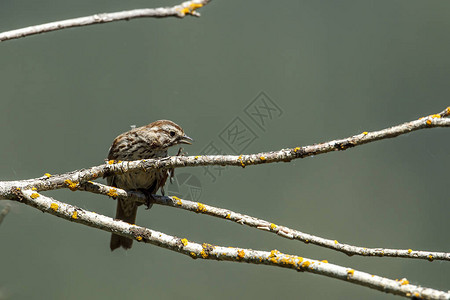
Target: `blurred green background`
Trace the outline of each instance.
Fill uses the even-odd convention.
[[[235,154],[219,136],[238,116],[258,137],[242,152],[252,153],[321,142],[387,127],[441,111],[450,104],[450,2],[405,0],[373,1],[223,1],[215,0],[202,10],[202,18],[141,19],[65,30],[0,43],[1,137],[0,180],[24,179],[70,171],[103,163],[112,140],[133,125],[141,126],[159,119],[170,119],[181,125],[196,142],[183,148],[191,155],[200,154],[211,141],[225,153]],[[200,189],[199,201],[265,219],[309,233],[360,246],[442,251],[449,251],[450,203],[449,199],[450,129],[421,130],[398,138],[289,163],[242,168],[228,167],[213,181],[202,168],[178,169],[178,176],[192,176]],[[13,208],[0,227],[1,246],[0,299],[136,299],[140,298],[163,299],[295,298],[316,299],[379,299],[393,296],[325,277],[266,266],[196,260],[154,246],[135,243],[131,251],[109,251],[109,233],[65,221],[17,203],[12,203]],[[150,210],[139,209],[137,224],[198,242],[265,250],[277,249],[283,252],[328,261],[390,278],[407,278],[412,283],[443,290],[450,289],[450,263],[402,259],[351,257],[210,217],[156,205]],[[0,6],[0,32],[68,18],[135,8],[167,6],[178,3],[173,1],[60,1],[2,0]],[[116,204],[112,199],[87,193],[62,190],[45,194],[92,211],[113,216]],[[262,91],[281,109],[260,128],[244,111]]]

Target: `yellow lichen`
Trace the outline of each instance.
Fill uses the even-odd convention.
[[[108,196],[112,197],[116,197],[118,196],[117,189],[113,188],[110,188],[107,194]]]
[[[242,160],[242,156],[241,154],[238,158],[238,160],[243,168],[245,167],[245,165],[243,161]]]
[[[213,250],[215,247],[212,245],[207,243],[203,243],[202,246],[203,249],[202,250],[200,253],[201,257],[205,259],[209,257],[209,252]]]
[[[307,243],[311,242],[307,239],[303,242]]]
[[[299,265],[303,260],[303,258],[301,257],[297,257],[298,263]]]
[[[405,278],[404,278],[400,281],[401,285],[405,285],[409,284],[409,281]]]
[[[348,270],[347,269],[347,274],[351,276],[353,276],[355,271],[352,269]]]
[[[51,203],[50,208],[54,211],[56,212],[59,206],[59,205],[55,203]]]
[[[417,299],[418,298],[420,297],[420,294],[417,292],[415,292],[414,295]]]
[[[413,250],[412,249],[408,249],[408,252],[409,254],[412,253]]]
[[[434,114],[430,116],[433,118],[441,118],[441,115],[437,114]]]
[[[36,187],[31,187],[33,188],[30,190],[35,191],[38,189]]]
[[[214,246],[208,243],[203,243],[202,246],[204,248],[208,248],[213,249],[214,247]]]
[[[429,261],[433,261],[433,259],[434,259],[432,255],[430,255],[432,254],[428,255],[428,259]]]
[[[327,262],[329,261],[325,260],[320,261],[323,263],[329,263]]]
[[[109,164],[111,165],[115,163],[115,160],[109,160],[108,163]]]
[[[45,173],[44,176],[47,176],[45,177],[50,178],[52,175],[48,173]]]
[[[279,253],[280,255],[280,251],[279,251],[275,249],[271,251],[269,257],[274,257],[278,255]]]
[[[282,265],[286,265],[289,264],[289,257],[281,257],[279,258],[278,259],[278,263]]]
[[[180,11],[183,15],[187,14],[191,14],[197,9],[202,7],[203,5],[204,4],[196,3],[192,3],[187,7],[185,7],[180,10]]]
[[[182,205],[182,203],[181,199],[175,196],[172,196],[172,200],[173,199],[177,201],[176,204],[180,206]]]
[[[33,193],[29,196],[33,199],[35,199],[39,197],[40,195],[37,193]]]
[[[450,106],[446,108],[446,114],[449,115],[450,113]]]
[[[136,239],[138,241],[142,241],[143,237],[142,239],[142,236],[137,236]]]
[[[281,264],[286,265],[291,265],[295,264],[295,262],[292,256],[286,256],[288,257],[281,258],[279,261]]]
[[[76,191],[78,186],[78,183],[77,182],[73,182],[69,179],[65,180],[64,182],[68,187],[71,191]]]
[[[366,131],[361,134],[366,135],[369,133]]]
[[[333,242],[337,245],[339,242],[336,240]]]
[[[194,258],[198,258],[197,257],[196,253],[192,252],[190,252],[189,254],[192,258],[196,259]]]
[[[298,152],[301,148],[300,147],[296,147],[295,149],[294,147],[294,152]]]
[[[94,179],[98,177],[98,174],[94,173],[92,176],[93,180]]]
[[[273,223],[270,224],[270,229],[273,230],[278,226]]]
[[[244,250],[239,250],[238,253],[238,259],[243,259],[245,257],[245,253]]]
[[[194,158],[196,161],[199,157],[200,156],[195,156]]]
[[[228,213],[225,218],[227,219],[231,219],[231,215],[232,214]]]
[[[188,240],[184,238],[185,239],[181,239],[181,243],[185,246],[189,245],[188,244]]]
[[[430,119],[429,118],[426,122],[427,125],[431,125],[431,123],[432,123]]]
[[[310,266],[310,262],[308,261],[306,261],[302,263],[301,266],[301,267],[305,269],[309,267]]]
[[[197,205],[197,212],[205,212],[207,211],[206,207],[202,203],[198,202]]]
[[[263,161],[267,160],[266,159],[266,157],[262,156],[260,156],[260,159]]]
[[[78,218],[77,211],[74,211],[71,217],[73,219],[77,219]]]

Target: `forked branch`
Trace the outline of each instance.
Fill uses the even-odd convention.
[[[367,248],[341,243],[336,240],[327,239],[306,233],[267,221],[250,216],[234,212],[230,210],[212,206],[202,203],[194,202],[176,197],[153,195],[153,203],[178,208],[197,213],[205,214],[234,222],[276,234],[281,237],[309,243],[341,252],[350,256],[355,255],[365,256],[392,257],[423,259],[431,261],[436,260],[445,260],[450,261],[450,253],[407,249]],[[137,202],[144,204],[146,203],[146,197],[143,193],[136,191],[128,191],[94,182],[88,182],[78,186],[79,190],[88,191],[93,193],[122,198],[130,198]]]
[[[407,297],[413,297],[427,299],[450,299],[450,293],[413,285],[405,278],[399,281],[389,279],[329,263],[325,261],[320,261],[293,255],[285,254],[275,250],[269,252],[257,250],[218,246],[205,243],[200,244],[187,239],[172,236],[146,228],[130,224],[117,220],[64,203],[60,202],[31,190],[15,191],[24,203],[40,210],[65,219],[131,238],[143,242],[151,244],[189,256],[193,258],[206,259],[268,265],[313,273],[342,280],[386,292]]]
[[[200,244],[192,242],[185,238],[178,238],[145,228],[133,225],[98,214],[43,196],[38,192],[68,187],[72,190],[84,190],[114,197],[130,197],[139,202],[145,201],[145,196],[137,192],[132,192],[110,187],[89,181],[100,177],[132,171],[145,171],[150,168],[167,169],[171,168],[218,165],[238,166],[242,167],[266,163],[285,162],[300,158],[346,149],[375,141],[394,137],[421,129],[439,127],[450,127],[450,106],[442,112],[413,121],[374,132],[366,132],[346,138],[308,146],[283,149],[277,151],[237,156],[231,155],[205,156],[181,156],[125,162],[110,161],[102,165],[53,176],[47,173],[39,178],[18,181],[0,182],[0,199],[9,199],[19,201],[62,218],[155,245],[197,258],[263,264],[288,268],[315,273],[339,279],[402,296],[435,299],[450,299],[450,293],[435,290],[412,285],[405,279],[396,281],[320,261],[284,254],[274,250],[270,252],[214,246],[206,243]],[[227,210],[176,198],[158,196],[154,201],[159,204],[177,207],[222,218],[275,233],[283,237],[323,246],[351,255],[407,257],[413,258],[449,260],[450,253],[387,249],[368,249],[349,245],[307,234],[262,220]]]

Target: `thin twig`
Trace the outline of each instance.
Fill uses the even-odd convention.
[[[83,17],[59,21],[38,25],[28,27],[0,33],[0,42],[4,41],[47,32],[59,30],[67,28],[84,26],[123,20],[128,20],[136,18],[151,17],[157,18],[170,17],[177,17],[182,18],[187,15],[201,16],[196,10],[197,9],[207,4],[211,0],[195,0],[193,1],[187,1],[175,6],[171,7],[151,8],[139,9],[110,13],[104,13]]]
[[[336,240],[325,239],[320,237],[305,233],[283,226],[277,225],[272,222],[267,221],[246,215],[234,212],[230,210],[215,207],[198,202],[194,202],[176,197],[153,195],[153,202],[157,204],[174,207],[197,213],[204,214],[235,222],[239,224],[248,226],[273,233],[284,238],[293,239],[335,250],[350,255],[410,258],[431,260],[443,260],[450,261],[450,253],[407,249],[365,248],[341,243]],[[146,203],[146,197],[143,193],[136,191],[129,191],[93,182],[89,182],[80,185],[78,189],[82,190],[114,197],[129,198],[140,203]]]
[[[420,119],[374,132],[366,132],[346,138],[307,146],[283,149],[276,151],[236,156],[237,155],[214,155],[192,156],[175,156],[158,159],[150,159],[135,161],[110,161],[105,164],[85,169],[74,171],[59,175],[51,175],[47,173],[41,177],[33,179],[16,181],[6,181],[0,182],[0,198],[7,199],[15,199],[15,195],[10,192],[13,188],[29,189],[33,187],[40,191],[71,187],[76,189],[76,185],[100,177],[115,174],[120,174],[131,171],[145,171],[152,168],[165,169],[188,167],[221,165],[246,167],[247,166],[279,162],[288,162],[292,160],[337,151],[346,150],[353,147],[384,139],[391,138],[418,130],[439,127],[450,127],[450,106],[440,113],[421,118]]]
[[[262,264],[287,268],[299,271],[309,272],[350,282],[381,291],[407,297],[414,297],[426,299],[450,299],[450,293],[409,284],[407,278],[397,281],[329,263],[325,261],[320,261],[282,253],[276,250],[270,252],[257,250],[217,246],[206,243],[198,244],[187,239],[172,236],[146,228],[130,224],[67,204],[42,195],[32,190],[17,191],[23,196],[21,202],[61,218],[131,238],[141,242],[148,243],[195,258],[223,261],[242,262],[254,264]]]

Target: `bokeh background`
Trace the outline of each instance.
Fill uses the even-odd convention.
[[[196,143],[183,148],[191,155],[200,154],[211,141],[225,153],[235,154],[219,136],[238,116],[257,136],[243,152],[252,153],[310,144],[384,128],[440,111],[450,104],[450,2],[406,0],[393,1],[339,0],[273,2],[265,0],[231,1],[215,0],[201,11],[202,18],[140,19],[59,31],[0,43],[0,137],[0,180],[24,179],[65,172],[103,163],[112,140],[133,125],[141,126],[158,119],[170,119],[180,124]],[[309,233],[351,244],[373,247],[450,251],[449,230],[449,202],[450,129],[426,130],[348,150],[286,163],[243,168],[228,167],[214,180],[202,168],[178,170],[178,176],[197,179],[199,201],[265,219]],[[226,299],[233,298],[378,299],[395,297],[344,282],[311,274],[265,266],[196,260],[154,246],[135,243],[133,250],[109,252],[109,233],[62,220],[18,203],[12,203],[13,208],[0,227],[1,246],[0,299],[139,299]],[[412,283],[443,290],[450,289],[450,266],[447,262],[384,258],[351,257],[210,217],[156,205],[150,210],[140,209],[137,224],[199,242],[265,250],[277,249],[283,252],[328,261],[390,278],[407,278]],[[102,12],[173,5],[175,1],[62,1],[2,0],[0,6],[0,31]],[[86,193],[62,190],[45,194],[92,211],[113,216],[116,203],[111,199]],[[262,92],[281,109],[260,128],[245,113],[245,109]],[[183,194],[190,189],[185,181]]]

